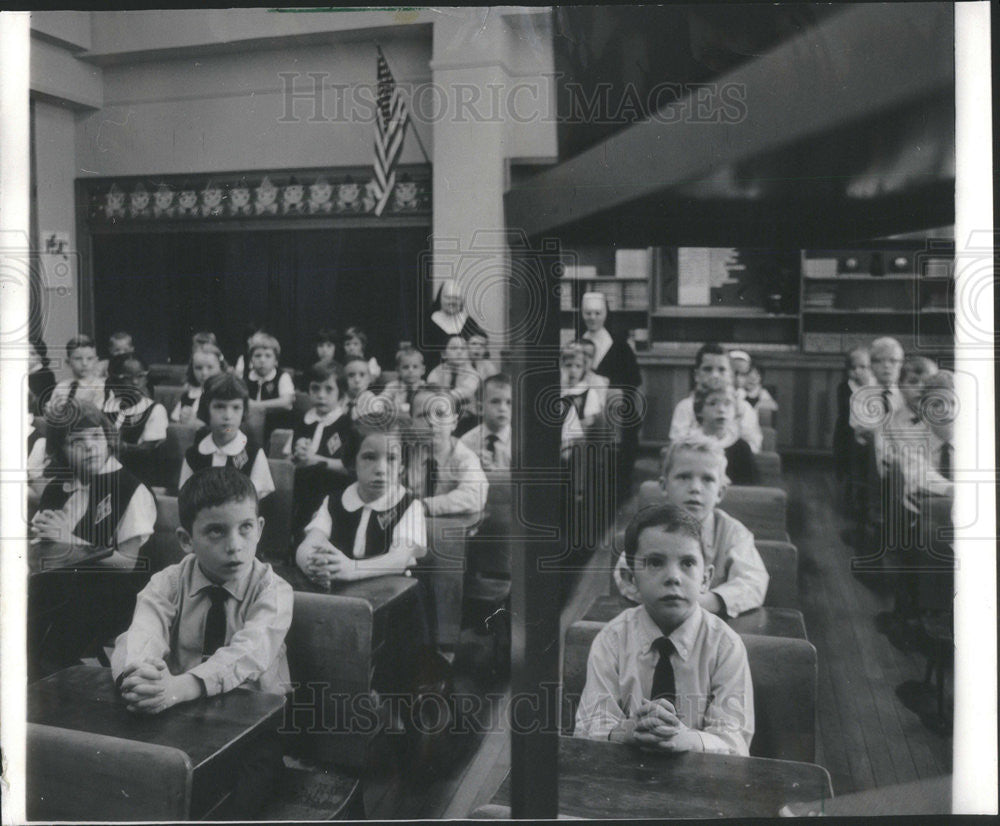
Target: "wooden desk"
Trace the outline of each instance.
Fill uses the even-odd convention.
[[[560,736],[559,747],[559,815],[586,818],[624,818],[775,817],[784,804],[815,799],[831,799],[832,793],[829,775],[825,769],[814,764],[693,752],[679,755],[663,755],[648,753],[627,745]],[[509,773],[490,803],[510,806]]]
[[[797,610],[764,606],[726,620],[727,624],[740,634],[752,634],[760,636],[771,636],[807,639],[803,615]],[[599,595],[581,619],[586,621],[601,622],[608,622],[624,610],[635,605],[620,595]]]
[[[216,804],[226,792],[225,778],[247,747],[260,735],[280,725],[286,697],[242,689],[176,706],[158,715],[144,716],[130,713],[115,689],[110,669],[80,665],[63,670],[29,686],[27,700],[27,722],[178,749],[189,757],[193,771],[191,817],[200,817]]]
[[[950,814],[952,810],[952,776],[935,778],[884,787],[841,796],[833,799],[820,799],[803,803],[791,803],[781,809],[780,815],[786,817],[819,816],[850,816],[867,818],[876,816],[937,815]]]
[[[399,680],[403,670],[401,657],[413,650],[413,626],[419,619],[416,613],[419,607],[417,596],[418,583],[415,578],[402,575],[387,575],[351,582],[334,582],[329,591],[313,583],[292,563],[272,563],[275,572],[291,584],[295,591],[362,600],[371,607],[372,617],[371,658],[375,674],[371,685],[381,691],[399,690]]]
[[[71,571],[94,567],[105,568],[94,564],[112,556],[114,548],[97,548],[90,546],[44,541],[29,543],[28,557],[29,573],[33,575],[56,571]]]
[[[428,553],[418,564],[415,574],[426,582],[433,605],[437,628],[432,631],[438,646],[451,649],[457,648],[461,630],[464,576],[466,569],[466,540],[473,528],[481,522],[484,515],[479,513],[431,516],[427,518]]]

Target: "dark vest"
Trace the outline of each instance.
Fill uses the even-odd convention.
[[[197,406],[195,413],[196,418],[208,424],[208,412],[207,399],[204,392],[196,400],[190,396],[189,392],[185,390],[180,399],[180,405],[182,409]]]
[[[345,411],[337,420],[325,427],[319,443],[318,455],[331,459],[341,457],[341,447],[347,432],[352,426],[351,416]],[[301,438],[312,440],[316,430],[320,423],[305,424],[304,418],[300,416],[293,429],[293,446]]]
[[[395,527],[416,498],[408,491],[397,504],[388,510],[373,512],[367,527],[365,545],[365,558],[369,558],[384,555],[389,549]],[[333,525],[330,541],[352,559],[355,537],[364,507],[348,512],[343,506],[340,494],[330,494],[328,507]]]
[[[74,534],[99,547],[116,547],[115,531],[131,500],[141,482],[124,468],[110,473],[96,475],[91,482],[87,510],[74,528]],[[47,484],[40,498],[39,510],[61,510],[71,495],[64,490],[62,479],[54,479]]]
[[[141,413],[136,415],[129,415],[125,417],[118,431],[120,435],[122,442],[129,445],[137,445],[145,428],[147,422],[152,413],[156,403],[153,403]],[[118,417],[117,411],[113,412],[109,412],[105,411],[113,423],[117,423]]]
[[[265,382],[259,382],[250,378],[248,370],[246,381],[249,392],[250,400],[267,401],[279,398],[278,385],[283,371],[279,369],[276,373],[273,379]],[[258,392],[260,393],[259,399]]]
[[[252,437],[248,436],[244,451],[236,456],[227,456],[226,466],[235,467],[246,476],[250,477],[252,469],[260,448]],[[185,459],[192,472],[211,467],[213,454],[204,454],[199,451],[198,446],[205,437],[209,435],[210,431],[207,427],[199,430],[196,435],[194,444],[185,451]]]

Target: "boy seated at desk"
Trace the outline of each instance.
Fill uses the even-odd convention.
[[[249,478],[232,467],[213,467],[195,472],[180,490],[178,539],[187,556],[180,562],[155,574],[138,596],[131,626],[117,638],[111,661],[112,674],[129,711],[140,714],[158,714],[179,703],[228,692],[240,686],[277,694],[287,693],[291,687],[284,640],[292,621],[293,589],[255,556],[262,525],[255,487]],[[276,735],[263,740],[239,768],[235,788],[224,813],[213,813],[222,820],[251,817],[271,793],[281,766],[281,747]]]
[[[408,485],[422,501],[428,516],[482,512],[485,508],[489,484],[479,459],[473,451],[453,435],[458,421],[458,400],[448,389],[433,385],[426,385],[418,390],[414,397],[412,408],[414,421],[413,458],[407,465]]]
[[[511,437],[512,383],[510,377],[503,373],[497,373],[484,379],[480,388],[482,416],[482,423],[461,437],[461,442],[478,456],[484,470],[488,471],[509,470],[511,463]]]
[[[625,533],[626,580],[636,589],[641,605],[627,609],[606,625],[595,638],[589,654],[586,681],[576,716],[575,736],[634,744],[659,752],[708,751],[747,756],[754,730],[753,688],[746,650],[740,637],[719,618],[704,610],[700,604],[712,578],[712,565],[706,562],[701,523],[685,510],[670,504],[647,506],[632,519]]]
[[[664,458],[660,484],[667,502],[684,509],[701,524],[707,563],[711,571],[709,590],[700,595],[699,602],[710,613],[734,617],[763,605],[769,582],[769,576],[754,542],[753,534],[740,522],[718,508],[728,484],[726,456],[720,444],[695,438],[670,444]],[[615,581],[622,595],[634,602],[640,602],[640,595],[628,573],[627,562],[623,553],[614,570]]]

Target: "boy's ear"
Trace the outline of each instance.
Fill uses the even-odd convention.
[[[257,516],[258,536],[258,540],[259,540],[263,530],[265,524],[265,520],[263,516]]]
[[[180,545],[185,554],[189,554],[193,552],[193,540],[189,532],[181,526],[176,527],[176,535]]]
[[[616,570],[619,575],[618,586],[621,594],[633,602],[641,602],[641,598],[639,592],[635,579],[635,573],[624,560],[623,555],[620,562],[616,564]]]
[[[667,488],[667,478],[665,475],[661,475],[658,480],[659,485],[661,490],[666,494]]]
[[[722,501],[728,488],[729,484],[725,475],[720,483],[718,490],[716,501],[712,507],[719,505]]]
[[[704,566],[704,575],[701,587],[701,593],[706,593],[711,583],[714,573],[714,564],[709,564]]]

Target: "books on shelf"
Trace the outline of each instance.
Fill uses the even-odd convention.
[[[803,273],[806,278],[830,278],[838,276],[838,259],[834,258],[806,258],[803,263]]]
[[[644,282],[636,282],[626,283],[622,285],[622,301],[623,309],[628,310],[646,310],[649,306],[649,283]]]
[[[559,288],[560,290],[560,310],[574,310],[573,297],[573,290],[571,284],[561,284]]]
[[[599,282],[591,285],[592,291],[599,292],[604,294],[608,309],[611,312],[622,309],[622,285],[610,282]]]
[[[642,248],[640,249],[616,249],[615,256],[615,276],[621,278],[649,278],[651,271],[651,248]]]

